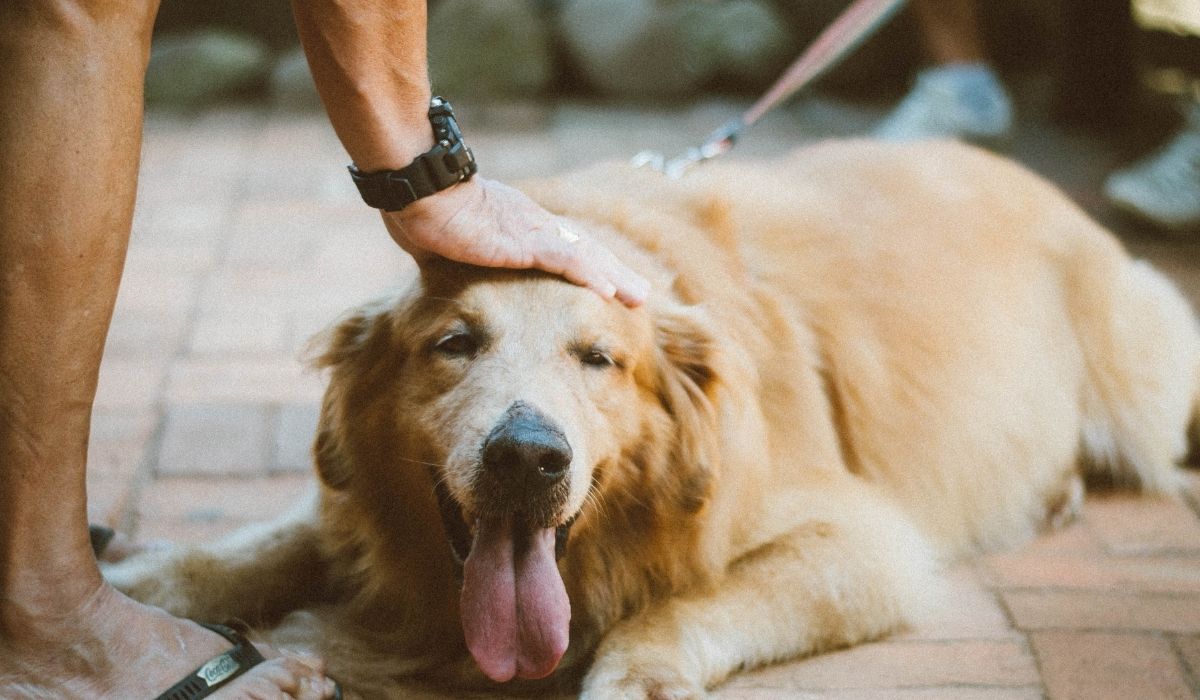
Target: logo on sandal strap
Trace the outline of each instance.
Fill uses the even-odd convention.
[[[241,667],[238,661],[228,652],[212,659],[197,671],[196,675],[205,681],[210,688],[229,678]]]

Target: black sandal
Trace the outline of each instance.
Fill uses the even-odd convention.
[[[197,623],[222,636],[234,645],[232,649],[213,658],[156,698],[155,700],[199,700],[206,697],[265,660],[262,655],[242,633],[228,626],[215,624]],[[333,700],[343,700],[342,688],[335,680]]]
[[[204,627],[220,635],[233,644],[233,648],[213,658],[156,698],[156,700],[198,700],[206,697],[244,673],[265,660],[261,653],[239,632],[227,626],[199,623]]]

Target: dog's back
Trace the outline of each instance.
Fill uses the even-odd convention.
[[[652,172],[618,176],[606,168],[575,176],[548,197],[551,205],[588,218],[588,207],[572,208],[570,193],[587,190],[590,208],[604,200],[625,234],[677,268],[677,291],[708,308],[744,304],[744,294],[719,291],[732,281],[786,314],[791,327],[810,330],[845,468],[886,485],[945,552],[953,554],[1022,542],[1048,522],[1070,517],[1082,493],[1080,478],[1170,493],[1176,486],[1175,464],[1187,453],[1186,434],[1200,404],[1200,341],[1193,313],[1173,285],[1150,267],[1131,260],[1116,241],[1049,184],[1016,165],[976,149],[952,143],[897,145],[863,142],[821,144],[774,163],[721,164],[696,170],[675,184]],[[757,364],[762,386],[794,384],[795,367],[763,351]],[[785,333],[775,318],[770,329],[735,307],[728,317],[744,316],[738,334]],[[770,436],[796,435],[794,415],[768,415]],[[648,211],[692,226],[673,227],[638,218]]]

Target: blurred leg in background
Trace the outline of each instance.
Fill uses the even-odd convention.
[[[1011,100],[988,59],[979,26],[978,9],[974,0],[912,0],[911,5],[920,27],[923,42],[932,64],[918,74],[913,88],[901,102],[876,128],[875,135],[880,138],[899,141],[935,138],[959,138],[970,141],[988,143],[1005,140],[1011,131],[1013,118]]]
[[[1133,4],[1134,16],[1142,27],[1158,34],[1155,38],[1176,48],[1176,58],[1191,57],[1191,65],[1175,66],[1160,73],[1170,82],[1174,92],[1180,95],[1184,113],[1184,125],[1156,151],[1128,167],[1111,174],[1105,182],[1104,191],[1110,202],[1122,210],[1164,229],[1182,232],[1200,232],[1200,80],[1196,56],[1200,54],[1200,4],[1194,0],[1136,0]]]

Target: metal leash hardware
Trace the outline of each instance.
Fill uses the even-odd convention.
[[[678,179],[694,165],[721,155],[732,148],[741,132],[746,125],[740,117],[727,122],[713,132],[700,146],[690,148],[683,154],[669,161],[665,160],[663,154],[653,151],[643,151],[634,156],[631,163],[635,169],[648,166],[655,170],[662,172],[672,179]]]
[[[726,153],[732,148],[742,131],[755,123],[770,110],[796,93],[842,60],[887,22],[905,4],[905,0],[856,0],[826,27],[764,95],[739,117],[729,121],[716,130],[701,144],[670,160],[659,152],[641,151],[630,162],[635,167],[650,167],[663,173],[676,180],[694,166]]]

